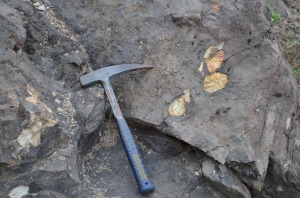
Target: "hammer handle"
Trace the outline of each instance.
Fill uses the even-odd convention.
[[[143,163],[138,151],[137,147],[132,134],[128,125],[124,117],[120,118],[116,118],[116,120],[118,131],[120,138],[131,167],[133,173],[138,186],[139,192],[142,193],[152,192],[154,190],[154,186],[152,182],[150,180],[146,172],[146,170]]]
[[[124,149],[130,164],[133,173],[138,186],[139,192],[141,193],[145,193],[150,192],[154,190],[154,186],[150,180],[147,174],[143,163],[140,156],[135,142],[129,127],[124,117],[123,116],[112,88],[111,84],[108,79],[107,81],[102,82],[107,96],[111,105],[113,112],[117,125],[119,135]]]

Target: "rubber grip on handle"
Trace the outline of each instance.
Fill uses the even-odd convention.
[[[143,194],[146,193],[154,191],[154,186],[152,182],[150,180],[146,172],[146,170],[143,163],[138,151],[136,144],[133,138],[133,136],[127,123],[125,119],[121,118],[122,119],[116,119],[118,130],[124,149],[130,164],[133,173],[138,186],[139,192]]]

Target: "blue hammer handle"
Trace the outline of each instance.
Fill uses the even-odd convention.
[[[142,193],[142,194],[154,191],[154,186],[147,174],[146,170],[139,153],[137,147],[130,129],[124,117],[123,116],[118,104],[110,82],[106,81],[107,82],[103,82],[103,85],[107,96],[111,105],[117,125],[119,135],[124,149],[128,159],[138,187],[140,193]]]
[[[150,180],[146,172],[146,170],[143,163],[138,151],[136,144],[134,140],[131,132],[125,119],[121,118],[122,119],[116,119],[117,126],[119,135],[120,135],[121,141],[130,164],[133,173],[138,186],[139,192],[143,194],[148,192],[152,192],[154,190],[154,186]]]

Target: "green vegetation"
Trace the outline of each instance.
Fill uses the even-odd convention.
[[[271,6],[272,5],[267,5],[267,9],[271,12],[271,21],[273,25],[276,24],[278,24],[280,22],[281,18],[280,14],[275,11],[274,10]]]
[[[293,37],[289,36],[285,37],[286,41],[290,43],[300,43],[300,38]]]
[[[296,77],[297,80],[299,84],[300,82],[300,68],[298,67],[292,66],[293,72]]]

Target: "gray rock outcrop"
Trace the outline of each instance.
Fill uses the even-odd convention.
[[[32,6],[28,1],[15,4],[16,9],[1,1],[0,6],[0,13],[1,21],[0,26],[1,32],[0,61],[1,65],[0,70],[0,138],[0,180],[1,190],[0,197],[6,197],[10,194],[13,198],[15,193],[11,193],[15,186],[18,193],[18,186],[29,189],[27,193],[50,197],[70,197],[78,195],[80,181],[77,164],[77,143],[81,134],[94,132],[99,126],[100,122],[90,122],[96,117],[101,120],[104,115],[103,89],[97,86],[90,89],[84,90],[74,84],[84,69],[80,69],[70,64],[65,54],[75,51],[84,56],[85,52],[81,50],[79,43],[61,34],[51,25],[51,21],[33,10]],[[59,39],[59,43],[52,41],[53,36]],[[39,20],[35,15],[44,18]]]
[[[148,197],[198,197],[202,193],[208,196],[263,197],[300,197],[299,158],[300,135],[299,122],[299,99],[297,93],[297,85],[289,65],[283,58],[275,40],[270,32],[270,22],[266,16],[266,5],[260,0],[246,1],[234,0],[209,1],[151,0],[135,1],[83,1],[79,0],[61,1],[54,0],[39,1],[39,5],[45,5],[45,11],[38,11],[30,1],[5,1],[0,4],[1,29],[0,62],[0,124],[0,184],[3,188],[0,195],[7,196],[16,187],[26,191],[29,186],[28,194],[36,194],[47,197],[137,196],[132,176],[130,185],[117,186],[119,180],[125,182],[130,173],[125,157],[121,150],[120,142],[108,135],[113,129],[106,126],[110,116],[105,119],[105,97],[101,85],[81,90],[78,80],[81,75],[94,69],[120,63],[143,63],[155,66],[151,71],[126,74],[113,82],[120,105],[131,126],[135,126],[139,144],[154,183],[158,185],[157,192]],[[185,150],[192,147],[196,152],[191,154]]]

